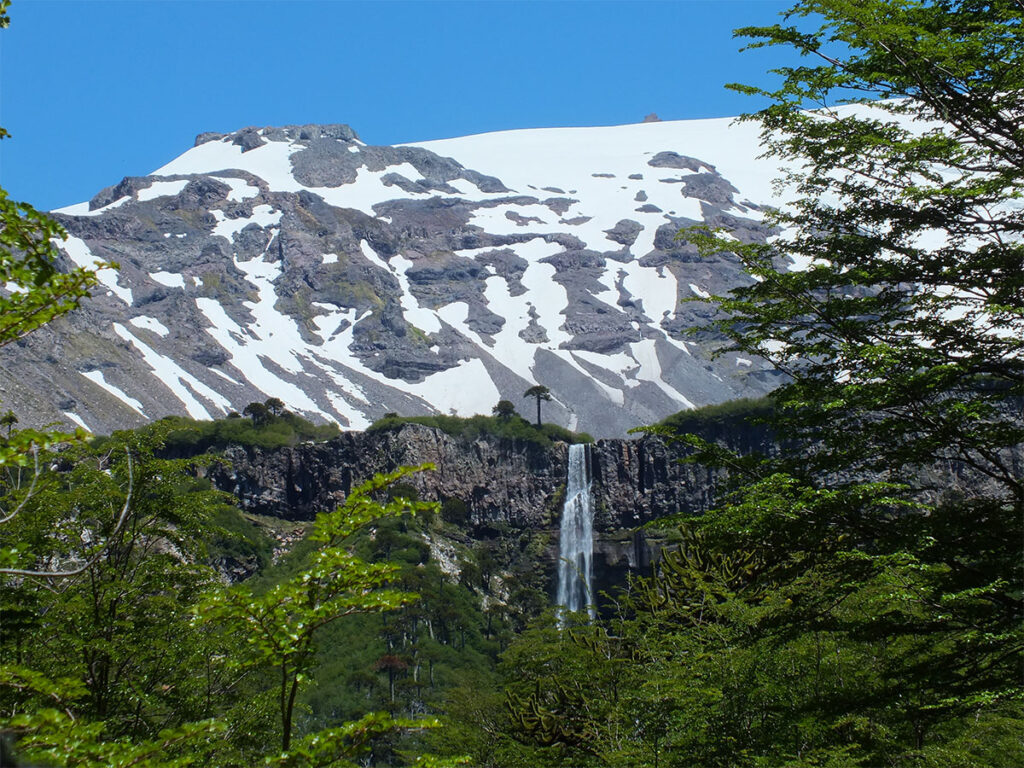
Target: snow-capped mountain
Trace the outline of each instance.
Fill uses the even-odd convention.
[[[55,212],[70,235],[61,248],[73,264],[116,261],[121,269],[101,271],[102,283],[83,309],[37,333],[0,360],[0,404],[34,420],[63,421],[101,433],[175,413],[210,419],[272,396],[311,418],[360,429],[385,413],[487,413],[503,397],[532,412],[522,393],[537,382],[552,389],[544,419],[601,436],[615,436],[684,408],[764,393],[776,382],[762,362],[729,355],[713,360],[708,354],[722,343],[712,333],[684,336],[686,329],[707,323],[713,309],[698,300],[747,280],[730,257],[705,258],[673,238],[681,227],[700,222],[728,228],[742,241],[768,237],[760,206],[773,204],[770,182],[778,170],[759,155],[757,126],[721,119],[501,132],[402,146],[366,146],[347,125],[248,128],[231,134],[200,134],[194,147],[146,177],[129,177],[86,202]]]

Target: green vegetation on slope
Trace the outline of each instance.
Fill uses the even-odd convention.
[[[235,445],[273,449],[297,444],[301,442],[323,442],[339,435],[340,431],[336,423],[317,425],[294,413],[284,411],[277,415],[268,413],[264,422],[254,423],[251,419],[237,416],[212,421],[196,420],[180,416],[166,416],[160,420],[174,428],[166,436],[166,450],[174,455],[193,455],[210,450],[222,449],[229,445]]]
[[[545,448],[550,447],[553,442],[580,443],[593,443],[593,437],[586,433],[575,433],[557,425],[546,423],[539,427],[516,415],[506,416],[482,416],[462,417],[439,415],[403,417],[395,415],[388,415],[372,423],[367,431],[393,430],[410,423],[419,424],[436,428],[452,436],[472,440],[482,436],[492,436],[529,442]]]
[[[710,426],[721,426],[741,421],[753,424],[766,423],[774,411],[775,404],[771,397],[742,398],[718,404],[680,411],[662,420],[658,425],[678,434],[691,432],[699,433]]]

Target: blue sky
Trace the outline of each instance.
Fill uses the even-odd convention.
[[[737,52],[743,42],[732,38],[733,27],[774,22],[790,3],[771,0],[572,0],[378,1],[250,0],[15,0],[10,8],[11,27],[0,32],[0,122],[13,136],[0,144],[0,183],[15,198],[48,209],[83,201],[127,175],[145,175],[191,147],[196,133],[232,130],[247,126],[345,122],[368,143],[390,144],[517,128],[630,123],[654,111],[664,120],[724,116],[757,108],[758,102],[723,89],[726,82],[764,83],[767,69],[780,63],[781,52]]]

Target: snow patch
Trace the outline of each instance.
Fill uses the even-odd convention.
[[[163,337],[169,335],[169,329],[158,320],[154,318],[146,316],[137,316],[128,322],[135,327],[151,331]]]
[[[266,181],[272,190],[286,192],[300,192],[303,188],[292,175],[291,155],[303,147],[291,142],[270,142],[244,153],[241,147],[234,144],[227,137],[221,140],[207,142],[191,149],[155,171],[153,175],[172,175],[209,174],[222,170],[245,170]]]
[[[93,210],[89,210],[90,202],[84,202],[75,204],[54,210],[53,212],[71,216],[88,217],[100,215],[131,201],[131,196],[123,196],[103,207]]]
[[[225,176],[214,176],[218,181],[230,186],[230,191],[227,196],[227,200],[240,202],[246,199],[257,196],[260,190],[258,186],[252,185],[249,181],[235,177]]]
[[[696,407],[693,402],[663,380],[660,360],[657,354],[656,339],[646,339],[639,342],[635,342],[630,345],[631,353],[640,365],[639,369],[636,374],[637,379],[653,383],[672,399],[683,404],[687,408],[692,409]]]
[[[292,408],[329,418],[301,388],[272,372],[264,363],[265,358],[289,373],[302,373],[304,368],[291,350],[304,346],[293,321],[267,308],[266,283],[254,277],[251,281],[261,286],[259,304],[246,303],[258,320],[244,328],[235,323],[216,300],[205,298],[196,298],[196,305],[211,324],[205,331],[230,355],[230,362],[237,370],[245,372],[247,382],[269,396],[281,398]],[[253,270],[248,275],[255,275],[257,271]]]
[[[204,406],[194,396],[193,391],[209,401],[224,414],[229,412],[231,405],[228,400],[187,372],[172,360],[160,354],[142,342],[119,323],[114,323],[113,327],[116,334],[133,345],[142,355],[143,359],[155,373],[157,378],[180,400],[191,418],[209,420],[211,416]]]
[[[183,180],[163,181],[155,181],[148,187],[138,191],[137,198],[139,202],[143,202],[166,196],[176,196],[186,187],[189,182],[188,178]]]
[[[638,262],[630,262],[621,266],[621,270],[626,273],[623,279],[623,286],[628,293],[635,298],[642,299],[644,312],[649,317],[657,324],[674,314],[678,305],[678,285],[675,276],[665,267],[642,267]]]
[[[378,255],[364,238],[360,242],[360,248],[362,253],[371,263],[387,272],[393,272],[392,267]]]
[[[144,412],[142,403],[126,394],[123,390],[106,381],[101,370],[93,370],[80,372],[82,376],[96,384],[140,415],[146,417]]]
[[[438,333],[441,329],[441,325],[438,312],[426,307],[422,307],[411,291],[406,271],[413,266],[413,262],[401,256],[394,256],[392,260],[392,266],[396,269],[395,275],[400,284],[401,292],[400,300],[403,311],[403,316],[407,322],[427,334]]]
[[[162,271],[160,272],[153,272],[149,273],[150,278],[162,285],[174,288],[184,288],[184,279],[181,274]]]
[[[276,210],[268,204],[259,204],[252,209],[252,215],[247,218],[230,219],[226,218],[224,212],[220,210],[210,210],[217,222],[212,232],[213,236],[220,236],[232,243],[235,235],[251,224],[255,224],[264,229],[274,228],[279,225],[283,212]]]
[[[63,415],[73,422],[86,431],[91,433],[92,431],[82,419],[81,417],[76,414],[72,412],[64,411]]]
[[[52,242],[58,247],[63,249],[77,266],[95,270],[97,264],[102,264],[101,260],[97,259],[83,240],[69,235],[63,242],[55,237]],[[100,269],[96,275],[100,283],[125,303],[131,306],[133,302],[132,292],[130,288],[123,287],[118,284],[118,272],[112,269]]]
[[[563,247],[556,243],[547,243],[540,237],[516,246],[515,253],[528,261],[528,265],[520,281],[527,290],[529,300],[538,316],[537,322],[547,335],[548,343],[543,345],[549,349],[557,349],[561,343],[571,341],[571,335],[563,330],[564,312],[568,305],[568,296],[564,287],[554,280],[556,269],[552,264],[538,262],[541,259],[561,251]]]

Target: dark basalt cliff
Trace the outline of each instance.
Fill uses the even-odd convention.
[[[455,499],[466,512],[462,528],[468,540],[484,542],[541,534],[549,539],[540,565],[552,573],[558,550],[558,529],[566,484],[568,444],[558,442],[547,448],[532,442],[484,436],[474,440],[454,437],[432,427],[408,424],[395,431],[349,432],[327,442],[270,450],[232,446],[224,452],[231,465],[213,467],[208,475],[216,487],[235,494],[246,512],[303,521],[344,501],[351,488],[378,472],[386,472],[403,465],[434,464],[436,469],[415,474],[406,480],[418,490],[421,499],[445,503]],[[684,451],[652,435],[630,440],[601,440],[589,447],[595,536],[595,579],[598,590],[624,581],[626,571],[646,567],[659,548],[638,526],[675,513],[699,513],[710,505],[722,474],[694,464],[679,463]],[[743,450],[764,449],[768,444],[764,428],[740,425],[728,428],[730,443]]]

